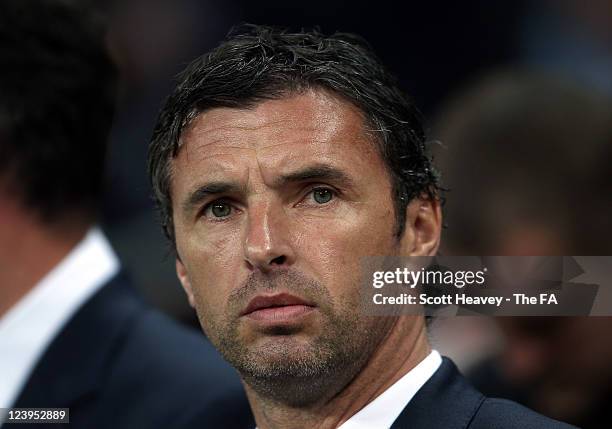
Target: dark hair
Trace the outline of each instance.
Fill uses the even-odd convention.
[[[61,221],[67,213],[90,217],[96,210],[102,190],[106,143],[113,115],[115,102],[115,70],[105,50],[100,17],[80,2],[52,0],[2,0],[0,6],[0,176],[8,191],[17,196],[25,206],[34,211],[45,222]]]
[[[320,88],[351,102],[361,110],[365,119],[365,128],[376,135],[375,140],[392,178],[397,221],[397,235],[402,236],[404,226],[406,205],[416,196],[424,194],[432,198],[438,195],[437,177],[433,170],[427,153],[425,135],[419,112],[399,88],[394,78],[384,67],[364,40],[352,34],[337,33],[331,36],[326,36],[317,31],[293,33],[264,26],[246,25],[233,31],[220,46],[192,62],[179,77],[179,83],[167,100],[158,118],[149,151],[149,171],[155,198],[161,213],[161,220],[167,237],[174,242],[170,188],[170,161],[178,154],[181,132],[192,119],[205,110],[217,107],[247,108],[265,100],[280,98],[290,93]]]

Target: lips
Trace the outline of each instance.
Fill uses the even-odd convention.
[[[313,308],[314,304],[304,299],[284,293],[273,295],[259,295],[252,299],[240,315],[243,316],[249,316],[253,318],[259,318],[267,314],[271,316],[296,316],[304,313]]]
[[[259,295],[252,299],[244,310],[240,315],[247,315],[256,311],[268,308],[291,306],[307,306],[311,307],[314,305],[307,301],[296,296],[284,293],[267,296]]]

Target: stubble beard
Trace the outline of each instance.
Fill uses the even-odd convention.
[[[317,308],[321,320],[320,335],[304,338],[297,332],[279,328],[252,344],[245,344],[240,332],[240,323],[238,319],[215,321],[205,317],[198,307],[198,314],[209,338],[222,355],[240,374],[242,378],[261,398],[295,407],[306,407],[331,398],[344,388],[363,368],[385,334],[383,326],[377,318],[361,315],[358,296],[350,302],[332,302],[326,288],[314,281],[296,272],[285,272],[272,278],[249,278],[244,287],[229,300],[229,307],[244,306],[244,301],[253,296],[256,291],[277,289],[281,285],[284,290],[293,291],[320,304]],[[225,314],[235,314],[235,309]]]

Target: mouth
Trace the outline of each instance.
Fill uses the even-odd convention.
[[[313,311],[316,306],[312,303],[304,299],[285,293],[271,295],[259,295],[252,299],[240,315],[253,320],[266,323],[275,323],[290,322],[303,316]]]

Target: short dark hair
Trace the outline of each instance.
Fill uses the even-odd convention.
[[[116,71],[105,48],[102,15],[85,6],[84,2],[62,0],[1,0],[0,9],[0,176],[8,191],[46,222],[58,222],[68,213],[91,217],[98,207],[103,185],[104,161],[115,102]]]
[[[265,100],[278,99],[291,93],[312,89],[323,89],[356,105],[364,115],[367,131],[374,131],[380,152],[392,179],[397,221],[397,236],[403,235],[407,204],[416,196],[423,195],[436,198],[439,192],[437,177],[432,167],[428,153],[421,115],[414,105],[399,88],[395,79],[385,68],[364,40],[352,34],[341,33],[325,36],[316,30],[294,33],[265,26],[244,25],[232,31],[220,46],[192,62],[179,77],[179,83],[162,108],[153,134],[149,152],[149,170],[154,196],[160,210],[162,224],[167,237],[174,243],[170,188],[171,173],[170,162],[179,152],[181,132],[198,114],[215,107],[247,108]]]

